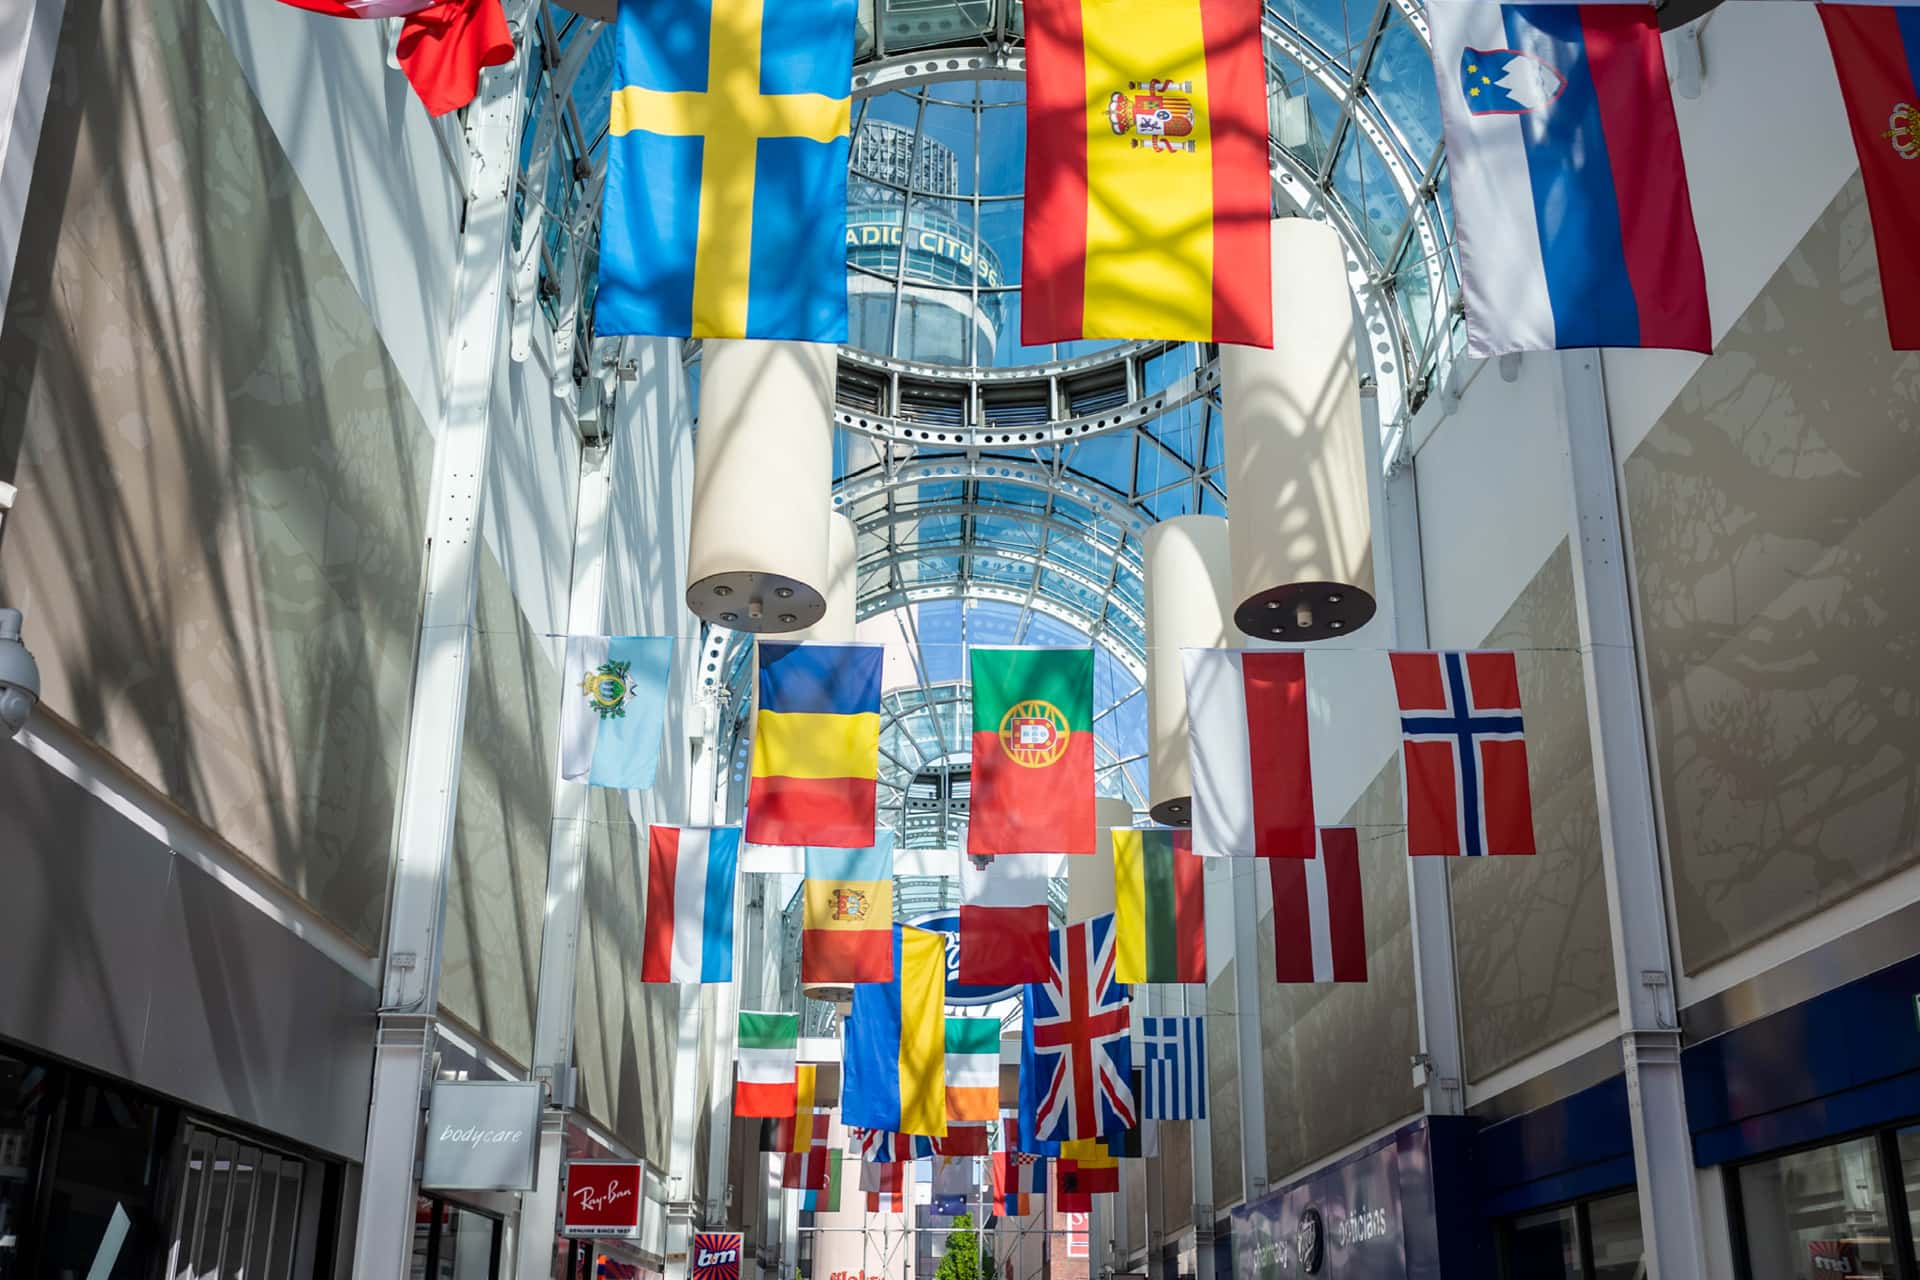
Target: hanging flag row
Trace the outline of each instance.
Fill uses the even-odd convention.
[[[1030,346],[1088,338],[1189,340],[1272,346],[1269,97],[1257,0],[1030,0],[1025,16],[1027,82],[1022,341]],[[1679,127],[1653,10],[1645,5],[1431,0],[1425,10],[1445,144],[1470,356],[1572,347],[1713,349],[1706,277]],[[714,0],[691,21],[667,0],[620,0],[596,322],[598,333],[843,342],[848,338],[847,181],[856,5],[850,0]],[[1892,344],[1920,348],[1920,197],[1900,167],[1916,153],[1920,12],[1913,4],[1820,6],[1872,212]],[[499,0],[450,1],[434,9],[493,14]],[[289,0],[336,13],[355,9],[352,0]],[[498,34],[478,46],[499,57]]]

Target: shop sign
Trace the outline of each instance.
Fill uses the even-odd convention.
[[[710,1232],[694,1234],[690,1254],[690,1280],[740,1280],[743,1243],[743,1233]]]
[[[1408,1272],[1401,1220],[1398,1149],[1392,1142],[1233,1211],[1234,1275],[1258,1280],[1406,1280]]]
[[[447,1082],[435,1083],[431,1092],[421,1185],[424,1190],[525,1191],[534,1188],[538,1130],[544,1090],[540,1082]]]
[[[644,1201],[644,1167],[638,1162],[579,1160],[568,1163],[562,1234],[569,1237],[638,1238],[641,1233],[642,1208]]]

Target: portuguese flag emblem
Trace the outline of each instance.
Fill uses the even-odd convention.
[[[974,720],[968,853],[974,854],[1091,854],[1094,850],[1094,743],[1092,725],[1093,650],[1084,649],[975,648],[969,651]]]

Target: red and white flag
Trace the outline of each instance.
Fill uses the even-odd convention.
[[[1060,872],[1060,858],[1054,855],[1002,854],[979,866],[973,857],[961,856],[957,981],[962,984],[997,985],[1045,981],[1050,971],[1048,944],[1048,881]]]
[[[1515,657],[1511,652],[1394,652],[1390,657],[1401,716],[1403,781],[1409,855],[1466,856],[1535,853],[1525,740]]]
[[[813,1112],[811,1140],[805,1153],[793,1153],[786,1156],[782,1174],[782,1186],[786,1188],[824,1191],[828,1189],[830,1181],[830,1164],[828,1138],[832,1110],[825,1108],[815,1108]]]
[[[1319,857],[1310,860],[1274,859],[1270,864],[1274,912],[1273,916],[1277,983],[1366,982],[1367,962],[1357,831],[1353,828],[1324,828],[1319,830]]]
[[[1188,650],[1183,651],[1193,786],[1193,853],[1204,856],[1309,858],[1314,857],[1314,817],[1304,655],[1295,651]]]
[[[515,44],[499,0],[281,0],[290,6],[343,19],[405,17],[396,50],[397,61],[431,116],[439,116],[467,105],[476,95],[480,70],[512,61]]]

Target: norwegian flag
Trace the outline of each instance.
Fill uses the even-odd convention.
[[[880,1164],[910,1161],[913,1157],[911,1139],[904,1133],[849,1127],[849,1134],[853,1141],[850,1150],[865,1163]]]
[[[1408,852],[1412,855],[1534,854],[1535,850],[1523,723],[1515,657],[1511,652],[1394,652],[1390,656],[1401,715]]]
[[[1090,1138],[1135,1127],[1136,1111],[1131,1081],[1130,987],[1114,980],[1116,929],[1114,916],[1110,914],[1049,932],[1050,979],[1026,986],[1020,1078],[1021,1130],[1041,1143]]]

